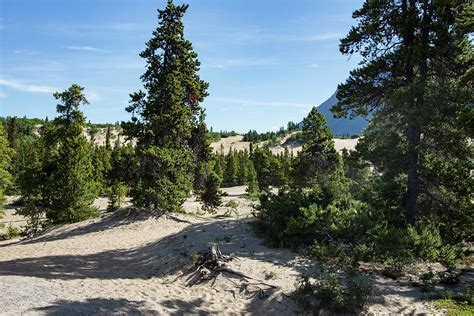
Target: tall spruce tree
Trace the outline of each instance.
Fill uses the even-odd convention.
[[[62,102],[57,105],[57,111],[61,115],[54,120],[55,128],[50,135],[45,135],[46,139],[51,137],[49,147],[57,147],[57,154],[47,163],[42,171],[48,173],[47,184],[42,196],[47,218],[53,223],[66,223],[79,221],[98,215],[98,210],[91,205],[97,195],[97,185],[93,176],[94,168],[92,164],[92,146],[82,133],[86,125],[84,115],[79,109],[80,105],[88,103],[81,86],[74,84],[63,92],[54,92],[54,97]]]
[[[109,126],[107,126],[106,132],[105,147],[107,151],[111,150],[111,127]]]
[[[246,191],[248,194],[250,198],[256,198],[259,192],[259,187],[257,178],[257,174],[252,161],[250,160],[249,159],[248,168],[247,177],[246,181],[247,187]]]
[[[207,95],[208,84],[199,78],[198,74],[200,63],[197,59],[197,54],[193,51],[191,42],[185,39],[182,19],[188,7],[187,5],[176,5],[170,0],[164,10],[158,10],[158,27],[153,33],[153,37],[147,42],[145,50],[139,55],[146,60],[147,66],[145,73],[141,76],[146,92],[142,91],[131,94],[131,101],[126,110],[132,114],[132,121],[122,123],[125,135],[137,139],[136,151],[139,163],[136,185],[130,190],[134,205],[160,209],[164,211],[177,211],[190,193],[193,185],[199,150],[203,145],[195,146],[193,132],[201,131],[204,123],[204,111],[200,104]]]
[[[360,67],[352,71],[349,78],[338,90],[339,103],[332,110],[337,116],[364,115],[373,110],[377,112],[363,145],[368,153],[365,158],[372,162],[388,183],[393,183],[392,188],[398,184],[403,193],[394,198],[395,191],[385,190],[382,197],[392,207],[404,208],[406,222],[414,225],[420,215],[463,214],[458,207],[461,200],[465,200],[461,194],[469,185],[468,166],[460,166],[460,162],[469,164],[471,152],[467,147],[467,138],[472,136],[463,126],[472,119],[472,110],[468,106],[472,102],[472,87],[466,84],[469,80],[458,80],[469,73],[469,62],[465,62],[463,51],[472,51],[472,44],[461,22],[456,29],[456,21],[462,21],[462,14],[470,5],[465,1],[402,0],[398,1],[366,1],[361,9],[354,12],[354,16],[359,22],[341,42],[340,49],[343,54],[359,53],[363,58]],[[459,172],[458,177],[450,177],[454,182],[444,181],[449,169]],[[390,148],[392,153],[384,157],[376,153],[387,152]],[[459,211],[447,211],[453,208]]]
[[[2,124],[0,124],[0,219],[3,215],[3,205],[5,201],[4,194],[6,188],[11,184],[12,178],[10,171],[11,163],[11,159],[14,153],[13,149],[9,146],[9,142],[5,136],[5,132]]]
[[[334,142],[329,128],[326,124],[324,116],[314,106],[308,115],[304,120],[303,130],[302,134],[303,144],[302,150],[295,162],[294,173],[294,180],[297,185],[301,187],[310,186],[315,183],[319,183],[337,168],[341,164],[341,159],[334,146]]]

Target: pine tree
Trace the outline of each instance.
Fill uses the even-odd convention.
[[[247,181],[249,169],[249,155],[247,150],[245,150],[239,152],[239,165],[237,185],[243,185],[247,184]]]
[[[15,149],[17,148],[18,134],[17,117],[13,117],[8,120],[7,121],[7,138],[10,144],[11,148]]]
[[[12,178],[10,173],[11,161],[14,151],[9,145],[9,143],[5,135],[4,129],[2,124],[0,124],[0,219],[3,215],[3,205],[5,201],[4,194],[5,189],[11,184]]]
[[[203,203],[202,209],[207,212],[214,213],[217,208],[222,204],[221,193],[219,190],[221,184],[221,180],[216,173],[211,170],[206,176],[204,181],[205,181],[203,189],[200,195],[200,199]]]
[[[54,97],[62,102],[57,105],[57,110],[60,115],[54,122],[56,129],[53,134],[53,146],[57,146],[58,154],[43,171],[51,172],[47,182],[48,186],[43,193],[44,205],[47,218],[53,223],[67,223],[79,221],[98,215],[98,210],[91,206],[97,195],[97,185],[93,178],[92,151],[92,146],[82,134],[83,129],[86,125],[84,115],[79,109],[79,105],[88,103],[83,93],[83,88],[74,83],[70,88],[62,92],[54,92]]]
[[[341,161],[339,156],[334,146],[334,142],[329,128],[326,124],[324,116],[314,106],[304,121],[302,137],[303,141],[303,147],[301,152],[295,162],[294,175],[295,182],[299,187],[310,186],[315,183],[321,182],[323,178],[325,178],[338,167]]]
[[[138,206],[158,208],[164,211],[177,211],[188,196],[193,186],[196,167],[197,148],[193,142],[193,133],[203,123],[204,111],[199,104],[207,95],[208,84],[200,79],[198,73],[200,64],[190,42],[184,38],[184,27],[182,19],[188,7],[187,5],[174,5],[172,0],[169,0],[164,10],[158,10],[159,23],[157,28],[153,33],[153,38],[146,43],[146,49],[139,55],[146,60],[148,68],[141,78],[146,92],[141,91],[131,94],[131,104],[126,110],[132,114],[132,121],[122,124],[125,133],[128,137],[138,139],[136,148],[139,165],[136,184],[131,191],[133,203]]]
[[[109,126],[107,126],[106,135],[105,144],[105,148],[107,151],[111,150],[111,127]]]
[[[239,162],[237,152],[231,149],[230,149],[228,154],[227,155],[225,160],[226,166],[224,176],[224,185],[227,187],[237,186],[238,182]]]
[[[431,169],[432,163],[442,156],[445,161],[466,161],[468,151],[465,147],[467,136],[461,127],[463,114],[469,112],[468,104],[472,104],[472,86],[468,85],[469,64],[464,57],[466,45],[472,53],[472,44],[465,30],[457,28],[456,21],[462,20],[462,14],[470,5],[463,1],[402,0],[398,2],[384,1],[366,1],[361,9],[354,12],[354,17],[360,21],[341,42],[340,49],[343,54],[361,53],[363,59],[360,68],[353,70],[345,84],[340,85],[338,91],[339,104],[332,109],[337,116],[364,115],[375,109],[377,113],[370,130],[372,143],[364,142],[368,153],[365,157],[375,159],[375,167],[384,173],[386,183],[395,183],[403,180],[403,193],[394,198],[394,190],[384,190],[384,199],[392,207],[404,208],[404,215],[407,223],[414,225],[421,213],[433,214],[434,209],[426,206],[424,201],[430,199],[439,201],[452,200],[450,191],[453,183],[447,186],[438,183],[442,175]],[[398,151],[386,157],[376,157],[377,148],[390,149]],[[468,178],[468,173],[456,181]],[[444,124],[443,133],[439,130]],[[467,74],[466,80],[461,80]]]
[[[269,149],[263,148],[258,148],[253,150],[252,159],[253,165],[257,174],[257,181],[259,186],[259,190],[268,191],[270,186],[273,184],[274,175],[274,171],[272,168],[272,155]]]
[[[246,179],[247,187],[246,191],[251,198],[256,198],[259,192],[259,187],[257,178],[257,174],[253,165],[252,161],[249,161],[248,168],[247,178]]]

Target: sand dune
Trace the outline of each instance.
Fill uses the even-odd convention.
[[[3,291],[0,299],[1,313],[14,314],[43,314],[86,315],[99,313],[181,315],[188,313],[198,314],[255,315],[293,315],[299,311],[291,297],[299,274],[313,272],[319,263],[287,250],[266,247],[262,240],[253,233],[248,224],[251,219],[252,203],[244,198],[244,186],[226,189],[228,195],[224,199],[224,205],[231,200],[239,202],[239,216],[227,217],[223,215],[230,210],[223,205],[215,215],[200,215],[198,202],[191,198],[183,205],[188,214],[155,217],[143,212],[126,210],[113,214],[105,214],[99,219],[58,227],[32,240],[0,242],[0,282]],[[197,283],[196,271],[191,266],[192,254],[206,249],[209,242],[217,242],[224,254],[235,254],[239,259],[230,262],[230,268],[237,270],[253,278],[275,286],[275,289],[232,275],[220,275],[215,282]],[[421,298],[420,291],[381,278],[376,280],[378,288],[385,296],[374,301],[368,312],[389,313],[434,312]]]
[[[211,143],[211,147],[215,153],[220,153],[221,151],[225,154],[228,153],[230,149],[236,150],[238,151],[249,150],[250,146],[250,142],[243,141],[243,137],[244,136],[240,135],[223,138],[219,141]],[[274,154],[278,154],[284,152],[285,148],[294,154],[300,151],[302,148],[301,144],[294,142],[287,142],[287,139],[292,135],[290,134],[283,137],[278,140],[278,145],[270,148]],[[335,145],[336,150],[340,152],[344,148],[348,150],[355,150],[355,147],[358,141],[358,137],[354,139],[334,139]],[[265,146],[266,142],[261,142],[255,145],[261,147]]]

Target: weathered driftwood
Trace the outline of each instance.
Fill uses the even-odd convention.
[[[238,276],[242,278],[247,279],[245,282],[245,286],[251,285],[251,284],[255,285],[259,284],[267,286],[271,288],[277,288],[272,285],[253,278],[241,272],[231,269],[226,266],[226,263],[234,259],[239,259],[234,256],[223,255],[220,250],[218,245],[215,243],[209,243],[208,250],[204,253],[200,264],[199,265],[198,270],[200,274],[202,280],[208,280],[212,278],[216,278],[221,274],[226,273]],[[259,295],[265,297],[263,290]],[[251,283],[247,280],[252,280],[255,281]],[[228,277],[229,281],[231,281]]]

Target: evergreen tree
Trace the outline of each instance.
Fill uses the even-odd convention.
[[[109,126],[107,126],[106,135],[105,144],[105,148],[107,151],[111,150],[111,127]]]
[[[446,164],[441,169],[441,161],[458,162],[470,161],[466,138],[473,137],[463,127],[466,122],[465,118],[473,114],[468,105],[473,103],[472,88],[469,84],[469,60],[465,52],[470,51],[472,57],[472,43],[468,38],[468,31],[462,27],[463,14],[472,10],[472,6],[463,1],[454,2],[422,0],[403,0],[398,2],[384,1],[366,1],[361,9],[354,12],[354,17],[359,19],[359,24],[353,27],[345,39],[341,40],[340,51],[345,54],[360,53],[363,58],[360,68],[354,69],[346,83],[339,86],[338,93],[339,104],[332,109],[337,116],[354,115],[364,115],[373,110],[378,111],[368,131],[371,137],[363,138],[366,153],[365,158],[374,164],[390,188],[381,191],[382,197],[393,208],[404,208],[406,222],[414,225],[420,215],[443,213],[440,205],[460,205],[456,201],[464,200],[460,188],[469,186],[468,166],[451,166],[464,175],[456,178],[455,182],[443,184],[440,180],[445,176]],[[457,211],[451,210],[449,214],[463,214],[458,207]],[[401,184],[398,190],[390,190],[396,183]],[[438,207],[426,201],[437,201]],[[383,157],[381,152],[389,154]],[[400,190],[404,191],[394,197]]]
[[[200,195],[200,199],[203,203],[203,210],[207,212],[213,213],[222,203],[221,194],[219,190],[221,182],[221,180],[214,171],[210,171],[208,175],[206,175],[203,190]]]
[[[60,115],[54,122],[56,129],[53,136],[56,142],[58,150],[57,156],[51,163],[52,168],[47,190],[43,196],[46,203],[46,217],[53,223],[66,223],[79,221],[98,215],[98,210],[91,206],[97,195],[97,185],[93,176],[94,168],[92,162],[92,146],[82,134],[85,124],[85,119],[78,107],[82,104],[89,104],[83,92],[83,87],[74,84],[63,92],[54,92],[54,97],[62,102],[57,105],[57,110]]]
[[[199,78],[198,73],[200,64],[190,42],[184,38],[184,27],[182,19],[188,7],[187,5],[174,5],[172,0],[169,0],[164,10],[158,10],[159,23],[157,28],[153,33],[153,38],[146,43],[146,49],[139,55],[147,61],[147,71],[141,76],[146,92],[141,91],[131,94],[131,104],[126,110],[132,114],[132,121],[122,124],[125,133],[128,137],[137,139],[137,156],[139,163],[136,185],[130,192],[135,205],[140,206],[158,208],[164,211],[178,211],[190,192],[193,185],[196,167],[196,159],[199,149],[195,147],[193,132],[203,124],[204,112],[199,104],[207,95],[208,84]]]
[[[221,160],[223,159],[222,155],[217,155],[214,159],[213,170],[214,172],[218,177],[221,181],[221,184],[224,178],[224,169],[223,171]]]
[[[226,187],[230,187],[238,185],[239,162],[239,161],[237,152],[231,149],[230,150],[225,159],[226,165],[224,176],[224,184]]]
[[[259,187],[257,178],[257,174],[253,165],[252,161],[249,161],[248,168],[247,176],[246,180],[247,186],[246,192],[248,193],[249,197],[253,198],[257,197],[257,196],[259,192]]]
[[[12,178],[10,173],[11,161],[14,151],[9,145],[9,143],[5,135],[4,129],[2,124],[0,124],[0,219],[3,215],[3,205],[5,201],[4,194],[5,189],[11,184]]]
[[[274,175],[274,171],[272,168],[272,155],[269,149],[263,148],[258,148],[253,151],[252,159],[253,165],[257,174],[257,180],[260,190],[268,191],[270,186],[273,184]]]
[[[17,117],[13,117],[8,120],[7,121],[7,138],[10,144],[10,148],[16,149],[17,147],[17,141],[19,136],[18,134]]]
[[[314,106],[304,121],[302,137],[303,141],[303,147],[301,152],[296,161],[294,178],[297,185],[303,187],[319,182],[338,167],[340,163],[340,158],[334,146],[334,142],[329,128],[326,124],[324,116]]]
[[[247,184],[247,181],[249,169],[249,155],[247,150],[245,150],[239,152],[239,163],[238,178],[237,185],[243,185]]]
[[[98,145],[93,147],[92,155],[92,159],[94,170],[94,179],[102,193],[110,184],[107,178],[107,175],[111,168],[111,151],[107,150],[105,146]]]

